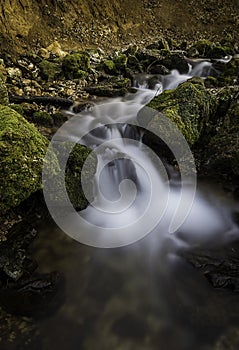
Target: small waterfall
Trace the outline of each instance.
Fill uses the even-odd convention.
[[[199,191],[197,191],[187,216],[177,231],[170,235],[170,224],[179,204],[183,207],[187,206],[192,196],[193,186],[190,182],[183,184],[185,197],[182,201],[181,181],[169,181],[165,168],[160,160],[156,161],[152,151],[146,146],[142,144],[142,131],[134,125],[138,112],[156,95],[167,89],[174,89],[181,83],[195,76],[203,77],[207,76],[212,68],[212,63],[207,61],[189,63],[189,74],[181,74],[176,70],[172,70],[170,74],[164,77],[158,77],[153,90],[148,88],[149,75],[138,75],[135,79],[137,92],[121,98],[111,99],[101,104],[97,104],[93,110],[82,113],[69,125],[69,129],[64,129],[71,141],[77,141],[80,135],[84,135],[81,142],[94,150],[97,154],[98,164],[94,185],[95,201],[78,214],[81,219],[80,228],[78,218],[69,217],[65,224],[79,231],[79,238],[72,234],[73,237],[82,242],[101,247],[116,247],[135,242],[146,235],[146,233],[151,232],[159,245],[166,239],[170,239],[175,246],[186,246],[204,245],[214,240],[218,243],[233,239],[238,233],[238,229],[233,222],[230,205],[217,206],[215,198],[209,199]],[[171,178],[177,178],[173,173]]]

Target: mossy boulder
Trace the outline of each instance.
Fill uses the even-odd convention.
[[[70,200],[73,206],[77,210],[81,210],[85,208],[88,204],[88,198],[87,200],[83,191],[82,186],[86,189],[88,194],[90,193],[91,200],[93,200],[93,191],[92,193],[93,185],[93,180],[96,170],[97,163],[96,158],[93,154],[91,150],[83,145],[76,144],[71,152],[67,162],[66,171],[66,187],[68,194]],[[84,171],[82,175],[82,168],[87,158],[88,158],[87,166],[84,167]]]
[[[2,167],[0,178],[0,210],[3,214],[9,209],[18,205],[36,191],[41,188],[41,177],[42,165],[48,142],[46,138],[41,135],[34,126],[27,121],[19,114],[17,112],[6,106],[0,105],[0,156]]]
[[[175,89],[171,90],[167,90],[153,99],[147,106],[162,113],[174,123],[182,133],[191,147],[195,144],[199,139],[203,131],[210,119],[210,116],[215,113],[217,103],[216,99],[205,87],[202,80],[198,78],[194,78],[180,85]],[[150,123],[154,123],[157,129],[157,122],[153,118]]]
[[[90,55],[86,52],[80,52],[76,53],[70,54],[64,57],[62,61],[62,68],[64,75],[67,79],[78,79],[82,78],[82,71],[84,71],[87,75],[86,71],[90,68]]]
[[[233,180],[238,183],[239,175],[239,145],[238,141],[239,129],[239,108],[238,99],[234,98],[231,102],[228,110],[225,117],[221,117],[218,121],[217,126],[215,131],[216,133],[211,139],[207,147],[204,160],[207,170],[211,173],[227,180],[229,178]],[[229,103],[229,101],[225,101],[225,103]]]
[[[69,199],[73,206],[77,210],[81,210],[85,209],[91,199],[93,200],[93,178],[96,171],[97,161],[91,149],[79,144],[73,144],[69,141],[65,141],[54,144],[54,149],[49,147],[44,170],[44,190],[47,195],[49,200],[53,203],[55,202],[57,207],[59,208],[57,215],[64,216],[66,212],[63,205],[66,199],[64,192],[62,189],[62,180],[63,178]],[[68,160],[64,170],[61,164],[65,164],[65,160]],[[86,199],[83,189],[87,191],[88,195]],[[83,165],[85,170],[82,172]]]
[[[52,81],[56,79],[59,75],[61,71],[61,67],[59,63],[52,62],[44,59],[39,64],[40,73],[43,80]]]

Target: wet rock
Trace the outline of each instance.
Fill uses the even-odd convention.
[[[9,209],[17,205],[41,187],[41,174],[42,164],[48,142],[43,136],[41,136],[34,126],[29,123],[18,113],[8,107],[0,106],[0,138],[1,142],[0,153],[1,164],[3,165],[0,178],[0,191],[1,201],[0,208],[3,213]]]
[[[5,310],[16,315],[29,316],[27,317],[40,318],[45,317],[50,315],[56,311],[62,303],[64,299],[64,280],[62,275],[57,272],[52,272],[48,274],[38,275],[25,279],[16,283],[9,283],[0,290],[0,303]]]
[[[54,176],[59,174],[61,169],[62,159],[67,159],[66,167],[63,169],[65,176],[65,185],[70,201],[75,209],[79,211],[85,209],[91,199],[93,187],[93,178],[96,171],[97,162],[96,158],[90,149],[85,146],[66,141],[54,144],[54,150],[50,155],[50,162],[45,162],[45,173],[48,177],[48,182],[44,182],[45,189],[51,202],[55,202],[59,209],[57,214],[61,217],[66,216],[66,211],[63,205],[65,202],[65,196],[60,186],[59,191],[56,191],[58,178]],[[52,182],[56,183],[53,189],[52,187]],[[87,190],[87,197],[86,199],[85,192]],[[82,172],[83,165],[85,170]]]
[[[239,250],[238,241],[229,246],[216,250],[196,250],[192,252],[188,252],[184,253],[185,258],[196,268],[200,269],[211,285],[215,288],[219,289],[223,289],[229,291],[239,293],[239,271],[238,273],[239,261],[238,254]]]

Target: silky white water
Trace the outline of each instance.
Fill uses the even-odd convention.
[[[161,246],[165,240],[170,240],[174,247],[187,247],[208,245],[215,241],[218,245],[234,239],[238,236],[238,228],[232,218],[232,210],[237,210],[235,203],[229,202],[215,205],[218,201],[213,197],[206,197],[199,189],[195,191],[196,179],[195,174],[186,178],[181,175],[181,181],[171,179],[179,177],[175,170],[166,169],[161,160],[155,156],[150,148],[142,143],[143,130],[136,126],[138,113],[152,98],[166,89],[176,88],[179,84],[195,76],[206,77],[212,68],[212,63],[207,61],[189,63],[189,74],[180,74],[177,70],[173,70],[168,76],[158,77],[154,90],[148,89],[147,80],[151,77],[140,75],[135,78],[135,84],[138,88],[136,93],[127,95],[123,98],[115,98],[96,105],[92,110],[80,114],[71,119],[60,136],[84,144],[96,151],[98,164],[93,186],[94,198],[89,206],[77,215],[69,214],[61,224],[61,228],[78,241],[97,247],[118,247],[133,243],[147,235],[153,232],[154,244]],[[190,151],[185,141],[185,152]]]

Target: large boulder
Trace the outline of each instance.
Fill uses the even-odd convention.
[[[43,158],[45,154],[48,142],[46,138],[41,135],[34,126],[27,121],[19,114],[17,112],[6,106],[0,105],[0,159],[2,167],[1,166],[0,181],[0,210],[3,214],[9,209],[18,205],[36,191],[41,188],[41,175]]]
[[[230,101],[230,99],[226,97],[229,91],[225,89],[225,109],[229,102],[230,103],[227,111],[224,117],[220,115],[220,119],[218,121],[214,136],[210,140],[205,153],[205,158],[204,162],[207,170],[212,174],[216,174],[222,178],[227,179],[229,178],[234,180],[235,183],[238,183],[239,173],[239,137],[238,139],[239,131],[239,107],[237,95]],[[221,100],[223,97],[221,95]]]
[[[194,145],[200,138],[206,126],[210,119],[210,116],[214,114],[217,106],[217,101],[215,96],[204,87],[203,80],[195,78],[187,81],[180,85],[175,89],[171,90],[167,90],[153,99],[147,106],[162,113],[172,121],[182,133],[190,146]],[[161,127],[157,121],[158,117],[156,113],[149,123],[149,126],[156,130]],[[144,140],[148,137],[146,132]]]

